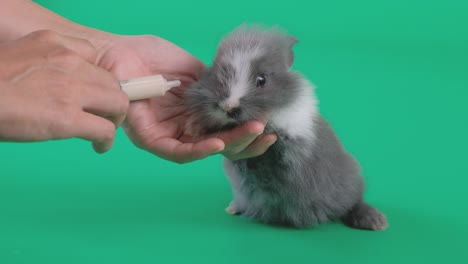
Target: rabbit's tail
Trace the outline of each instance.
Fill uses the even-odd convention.
[[[386,216],[373,207],[369,205],[363,201],[361,201],[357,204],[340,219],[346,225],[353,228],[361,229],[378,231],[379,230],[385,230],[388,226]]]

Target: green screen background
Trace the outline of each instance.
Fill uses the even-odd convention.
[[[301,231],[260,225],[247,219],[225,215],[224,210],[231,197],[229,185],[223,174],[220,155],[182,166],[168,162],[135,148],[120,129],[114,148],[105,155],[94,154],[88,142],[73,140],[27,144],[0,143],[0,263],[343,263],[468,263],[468,175],[467,160],[468,106],[468,1],[405,1],[350,1],[342,0],[320,1],[125,1],[98,0],[64,1],[41,0],[37,2],[76,22],[120,34],[154,34],[174,42],[209,64],[220,38],[242,22],[260,22],[285,28],[301,42],[295,47],[296,60],[294,66],[316,84],[321,112],[330,121],[346,147],[361,162],[368,187],[366,199],[387,214],[391,228],[384,232],[354,231],[336,222]]]

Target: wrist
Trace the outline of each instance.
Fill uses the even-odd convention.
[[[84,39],[90,42],[92,46],[96,49],[98,55],[96,59],[96,64],[101,66],[101,61],[106,52],[111,48],[116,38],[118,38],[118,35],[91,28],[82,26],[78,26],[78,27],[67,33],[71,36],[79,38]]]
[[[89,41],[95,48],[99,51],[108,47],[117,36],[118,35],[106,32],[96,29],[76,24],[72,22],[73,24],[62,30],[57,32],[64,35],[65,35],[82,39]]]
[[[77,24],[29,0],[1,0],[0,7],[0,42],[17,39],[37,30],[51,30],[63,35],[67,35],[73,37],[85,39],[89,41],[99,50],[112,40],[115,35]]]

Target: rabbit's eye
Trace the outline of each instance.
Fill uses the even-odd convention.
[[[264,86],[266,82],[266,78],[265,74],[262,73],[262,74],[257,75],[256,80],[256,87],[262,87]]]

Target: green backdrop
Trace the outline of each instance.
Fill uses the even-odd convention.
[[[76,22],[120,34],[156,34],[175,43],[210,64],[219,38],[244,21],[281,26],[297,37],[295,69],[301,71],[317,85],[321,111],[331,122],[347,149],[360,160],[368,186],[366,199],[387,214],[391,228],[384,232],[370,232],[353,230],[336,223],[302,231],[264,226],[243,218],[226,215],[224,209],[231,197],[229,185],[223,174],[219,155],[183,166],[167,162],[134,147],[120,130],[113,150],[105,155],[94,154],[88,143],[78,140],[24,144],[0,143],[0,263],[308,263],[468,263],[467,139],[468,129],[468,1],[434,1],[426,0],[360,1],[333,0],[327,1],[191,1],[122,1],[100,0],[63,1],[41,0],[41,4]]]

